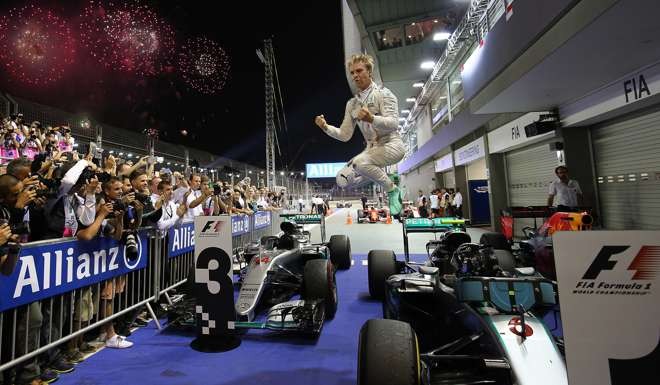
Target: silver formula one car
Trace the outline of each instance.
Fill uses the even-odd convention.
[[[235,306],[237,317],[236,328],[252,328],[301,332],[306,334],[319,335],[324,319],[333,317],[337,309],[338,300],[335,273],[335,269],[347,269],[351,267],[350,240],[346,235],[331,235],[329,242],[325,242],[325,221],[322,215],[291,214],[282,216],[285,220],[280,227],[282,231],[278,236],[267,236],[246,248],[243,256],[246,267],[241,271],[240,290]],[[303,226],[307,224],[317,224],[321,226],[321,243],[311,243],[311,233]],[[267,308],[266,319],[262,322],[254,322],[256,315]],[[290,300],[296,294],[300,294],[300,299]]]
[[[535,273],[532,268],[517,268],[512,255],[487,245],[472,243],[468,235],[456,228],[443,229],[438,226],[450,221],[453,225],[460,220],[425,221],[408,219],[404,225],[408,232],[443,232],[443,237],[432,245],[436,248],[425,263],[416,263],[409,260],[397,261],[393,251],[373,250],[369,253],[369,283],[372,296],[383,300],[383,319],[373,319],[364,324],[360,333],[358,361],[358,384],[420,385],[453,384],[568,385],[561,341],[556,340],[542,321],[543,314],[558,303],[556,284]]]

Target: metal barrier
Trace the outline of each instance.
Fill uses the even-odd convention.
[[[0,372],[32,359],[41,354],[52,354],[57,347],[91,330],[102,326],[118,317],[137,311],[145,305],[160,329],[158,321],[149,304],[164,296],[171,302],[168,292],[185,283],[194,260],[194,228],[191,221],[170,229],[165,233],[152,229],[141,229],[139,233],[139,257],[133,260],[126,257],[124,245],[106,237],[88,241],[78,241],[73,238],[64,238],[23,244],[17,265],[10,277],[0,276]],[[236,216],[232,218],[233,241],[232,246],[237,250],[262,236],[279,233],[280,215],[258,213],[252,216]],[[238,222],[247,223],[247,228],[233,227]]]
[[[156,298],[153,282],[157,257],[152,251],[157,240],[153,229],[144,229],[139,232],[139,251],[137,259],[130,259],[126,256],[124,247],[114,240],[101,237],[92,241],[80,242],[72,238],[42,241],[23,244],[19,257],[19,262],[11,275],[0,277],[0,287],[2,295],[0,299],[0,372],[44,353],[50,356],[59,345],[127,313],[137,309]]]

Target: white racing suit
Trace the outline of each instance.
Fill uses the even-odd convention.
[[[349,100],[346,106],[345,115],[340,127],[335,127],[328,124],[324,131],[333,138],[346,142],[350,140],[357,124],[366,141],[366,148],[348,162],[346,166],[339,171],[336,177],[337,185],[342,188],[359,186],[371,182],[375,182],[381,185],[387,193],[395,187],[383,167],[395,164],[401,160],[405,153],[405,148],[402,140],[398,132],[398,105],[396,97],[386,88],[380,87],[373,82],[368,88]],[[357,120],[357,113],[365,105],[374,118],[372,123]]]

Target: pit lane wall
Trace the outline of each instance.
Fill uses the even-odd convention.
[[[150,305],[164,295],[169,300],[167,292],[187,282],[189,267],[194,263],[194,222],[185,222],[164,232],[151,228],[144,228],[137,231],[138,249],[137,258],[127,255],[125,243],[103,236],[89,241],[81,241],[74,238],[63,238],[22,244],[16,265],[10,275],[0,275],[0,372],[46,351],[128,312],[139,309],[146,305],[150,313],[155,317]],[[231,217],[232,246],[235,255],[239,255],[247,244],[264,236],[278,234],[280,218],[276,213],[266,211],[248,215],[235,215]],[[40,336],[41,325],[50,326],[51,336],[47,338]],[[112,312],[103,315],[104,302],[112,298]]]

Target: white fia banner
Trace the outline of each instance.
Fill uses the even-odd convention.
[[[660,360],[660,231],[585,231],[579,232],[557,232],[553,237],[554,250],[558,281],[562,323],[564,331],[567,365],[570,385],[600,385],[659,384],[658,371]]]

